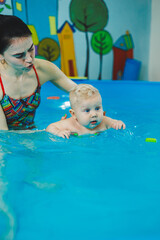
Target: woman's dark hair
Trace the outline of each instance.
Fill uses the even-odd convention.
[[[0,54],[3,54],[6,49],[8,48],[11,43],[12,38],[21,37],[26,37],[31,36],[32,33],[31,32],[26,24],[19,18],[15,16],[9,15],[4,15],[0,14]]]

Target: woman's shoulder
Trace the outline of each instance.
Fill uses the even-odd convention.
[[[55,66],[55,64],[47,60],[35,58],[34,65],[37,70],[43,70],[44,71],[49,69],[50,68],[54,68]]]
[[[53,63],[49,61],[41,59],[36,58],[34,62],[34,65],[38,74],[40,81],[41,85],[48,81],[53,80],[55,76],[58,71],[57,68],[57,66]]]
[[[44,66],[47,65],[48,61],[47,60],[35,58],[34,63],[34,65],[37,70],[42,69],[43,69]]]

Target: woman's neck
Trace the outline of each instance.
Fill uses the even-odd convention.
[[[5,63],[4,64],[0,63],[0,72],[1,76],[5,76],[13,78],[17,78],[17,79],[22,77],[24,75],[24,71],[22,70],[17,70],[11,67]]]

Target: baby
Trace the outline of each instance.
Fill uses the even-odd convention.
[[[125,129],[125,124],[121,121],[112,119],[104,115],[101,96],[99,92],[96,88],[91,85],[87,84],[79,84],[71,91],[69,96],[70,98],[71,108],[69,111],[72,117],[50,124],[46,129],[46,131],[63,138],[69,138],[69,136],[74,134],[79,135],[89,134],[93,134],[104,131],[110,128],[113,128],[117,130],[122,128]]]

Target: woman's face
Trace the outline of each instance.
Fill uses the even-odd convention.
[[[9,66],[18,71],[26,71],[26,72],[30,71],[33,66],[35,55],[35,48],[33,44],[32,38],[30,35],[29,37],[13,38],[10,45],[5,51],[3,54],[3,57],[5,61]]]

